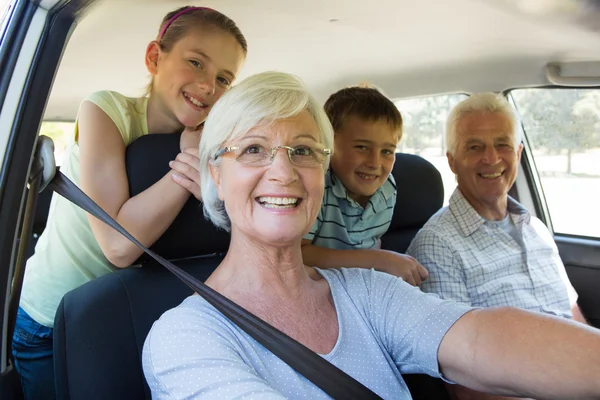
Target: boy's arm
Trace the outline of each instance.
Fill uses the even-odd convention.
[[[302,251],[304,264],[324,269],[333,268],[371,268],[397,276],[414,286],[420,285],[423,280],[427,278],[428,274],[424,267],[412,257],[394,252],[380,249],[354,249],[342,250],[325,248],[313,245],[311,240],[303,239],[302,244]]]

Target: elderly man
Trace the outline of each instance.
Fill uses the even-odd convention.
[[[514,110],[504,97],[489,92],[473,95],[456,106],[448,118],[446,133],[447,155],[449,166],[456,176],[458,186],[450,198],[449,206],[442,209],[433,216],[418,233],[407,251],[429,271],[429,279],[422,284],[422,291],[437,293],[441,297],[478,307],[511,306],[585,322],[577,304],[577,294],[569,281],[551,234],[543,223],[532,215],[507,193],[515,181],[523,147]],[[451,387],[457,398],[487,398],[483,395],[459,387]]]

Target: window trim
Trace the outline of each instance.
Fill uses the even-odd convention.
[[[4,42],[0,54],[5,65],[13,63],[11,69],[0,69],[0,102],[2,102],[2,116],[10,106],[12,113],[2,117],[9,119],[9,124],[0,129],[6,129],[5,148],[0,156],[2,162],[0,172],[0,286],[6,289],[0,293],[0,314],[2,325],[2,332],[0,354],[0,374],[9,373],[7,347],[7,310],[16,253],[16,246],[28,173],[39,127],[57,69],[64,49],[77,19],[83,9],[91,4],[93,0],[79,0],[63,1],[49,11],[42,8],[38,3],[25,0],[20,0],[11,19],[9,29],[12,35],[18,39]],[[10,86],[21,84],[9,98],[10,104],[3,102]],[[22,71],[14,71],[19,60],[30,60],[29,64],[21,62]],[[17,72],[23,74],[22,83],[12,79]],[[21,49],[26,40],[30,41],[27,49]],[[35,27],[30,21],[36,22]]]

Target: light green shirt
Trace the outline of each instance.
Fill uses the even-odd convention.
[[[54,194],[51,201],[46,228],[38,240],[34,254],[27,262],[20,302],[20,306],[37,322],[48,327],[53,327],[55,314],[62,297],[68,292],[93,279],[109,273],[117,269],[106,258],[93,234],[87,217],[87,213],[59,195]],[[115,92],[104,91],[94,93],[85,99],[97,105],[110,117],[120,131],[126,146],[138,138],[148,133],[147,120],[147,98],[129,98]],[[61,171],[76,184],[80,184],[78,126],[76,122],[74,135],[75,141],[67,151]]]

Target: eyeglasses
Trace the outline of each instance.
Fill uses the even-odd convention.
[[[244,165],[258,167],[269,165],[273,162],[278,149],[283,149],[287,150],[288,158],[293,165],[304,167],[318,166],[324,163],[328,156],[332,153],[331,149],[314,148],[309,146],[303,145],[294,147],[286,146],[276,146],[269,148],[260,145],[254,144],[247,147],[233,146],[226,147],[220,150],[214,155],[213,160],[217,160],[220,157],[228,153],[234,153],[236,161]]]

